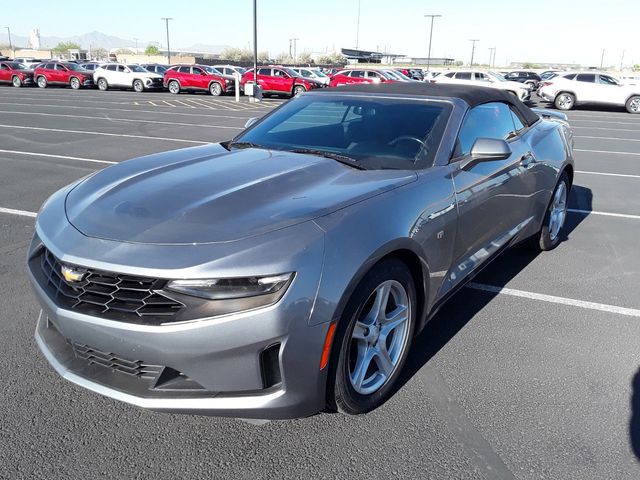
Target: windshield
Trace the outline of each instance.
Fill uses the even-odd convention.
[[[64,63],[63,65],[70,70],[75,71],[80,71],[85,69],[80,66],[80,65],[73,63]]]
[[[216,75],[222,75],[222,73],[220,71],[213,67],[209,66],[205,66],[204,68],[206,72]]]
[[[495,72],[490,71],[486,73],[493,78],[498,81],[506,81],[505,77],[500,74]]]
[[[133,72],[148,73],[149,73],[147,70],[142,67],[138,65],[128,65],[129,69]]]
[[[9,65],[11,69],[16,70],[28,70],[28,68],[24,65],[20,63],[16,62],[11,62],[7,64]]]
[[[293,77],[302,77],[299,73],[291,69],[292,68],[281,67],[281,71],[282,70],[286,72]]]
[[[392,72],[399,78],[406,81],[410,81],[412,79],[410,78],[402,73],[402,72],[395,70]]]
[[[289,101],[273,113],[239,136],[230,145],[231,149],[236,141],[247,145],[276,150],[293,150],[308,149],[349,157],[364,169],[417,169],[431,166],[451,109],[450,103],[433,100],[412,100],[354,96],[306,95]]]
[[[327,75],[323,72],[319,70],[312,70],[313,73],[319,77],[327,77]]]
[[[389,77],[390,77],[395,80],[403,80],[396,72],[392,71],[386,71],[383,73],[386,73],[388,78]]]

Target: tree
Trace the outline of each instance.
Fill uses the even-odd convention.
[[[105,48],[99,47],[98,47],[91,50],[91,55],[98,60],[105,59],[108,57],[108,52]]]
[[[318,57],[317,62],[318,64],[329,65],[344,65],[348,62],[345,56],[340,53],[336,52]]]
[[[79,44],[74,42],[60,42],[57,46],[52,49],[53,52],[60,53],[66,53],[70,50],[73,49],[77,49],[79,50],[81,48]]]
[[[285,52],[280,52],[276,57],[276,63],[281,64],[293,64],[294,60],[289,54]]]
[[[311,56],[309,52],[303,52],[297,56],[296,61],[299,63],[305,64],[309,64],[314,63],[314,61]]]
[[[158,47],[154,45],[148,45],[145,50],[144,53],[147,55],[159,55],[160,53],[160,51]]]
[[[269,52],[265,51],[261,51],[263,52],[258,52],[258,62],[269,62],[270,60]]]
[[[116,54],[131,54],[135,53],[130,49],[126,48],[121,48],[117,50],[116,49]]]
[[[633,71],[635,72],[640,71],[640,64],[634,64],[632,68]]]

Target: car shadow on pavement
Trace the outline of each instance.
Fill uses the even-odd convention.
[[[429,322],[415,339],[401,375],[394,389],[394,395],[458,333],[469,321],[499,294],[463,288],[451,298]],[[540,253],[524,245],[516,245],[506,251],[496,259],[476,278],[479,282],[501,288],[508,284],[513,278],[535,260]],[[590,189],[573,185],[569,205],[588,212],[592,210],[592,193]],[[562,233],[561,242],[568,240],[574,230],[587,218],[588,214],[568,214]]]
[[[629,426],[630,443],[636,458],[640,459],[640,368],[633,378],[632,384],[631,405],[631,416]]]

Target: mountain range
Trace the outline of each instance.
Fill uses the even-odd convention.
[[[135,47],[137,42],[132,39],[126,39],[96,31],[92,31],[81,35],[63,37],[43,35],[41,31],[41,48],[52,48],[61,42],[71,42],[78,43],[83,49],[96,48],[100,47],[105,49]],[[198,43],[197,44],[186,46],[172,46],[172,50],[198,52],[216,54],[229,47],[228,45],[213,45]],[[27,36],[24,36],[12,34],[12,44],[18,48],[29,48],[29,40]],[[0,44],[4,44],[8,43],[8,37],[6,31],[0,32]],[[145,48],[150,42],[138,39],[138,48]]]

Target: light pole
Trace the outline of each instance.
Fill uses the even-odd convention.
[[[478,39],[471,39],[468,41],[472,42],[472,49],[471,56],[470,67],[473,67],[474,56],[475,52],[475,44],[480,40]]]
[[[12,52],[13,56],[15,56],[15,52],[12,45],[11,35],[9,26],[7,26],[5,27],[8,33],[8,38],[10,49]]]
[[[167,17],[162,17],[161,20],[164,20],[166,25],[166,29],[167,47],[167,62],[170,66],[171,63],[170,58],[170,53],[169,32],[169,21],[174,19],[173,18]]]
[[[134,38],[133,40],[135,41],[135,46],[136,56],[138,53],[138,38]]]
[[[494,60],[495,57],[494,56],[496,48],[497,47],[492,47],[488,48],[489,52],[490,52],[489,65],[488,63],[489,68],[492,68],[492,64]]]
[[[424,17],[430,17],[431,19],[430,33],[429,40],[428,50],[427,67],[427,73],[429,72],[430,68],[431,52],[432,38],[433,30],[434,18],[438,17],[442,17],[442,15],[424,15]]]
[[[605,48],[604,50],[603,48],[602,53],[600,67],[601,70],[603,68],[603,64],[605,52]]]
[[[620,65],[620,72],[624,71],[623,70],[623,64],[626,50],[623,50]]]
[[[361,4],[361,0],[358,0],[358,6],[357,19],[356,38],[356,45],[355,49],[358,50],[359,44],[359,34],[360,18]]]
[[[258,91],[259,87],[258,80],[258,65],[257,32],[257,0],[253,0],[253,30],[254,62],[254,73],[253,94],[249,101],[258,101],[262,96],[258,97]]]

